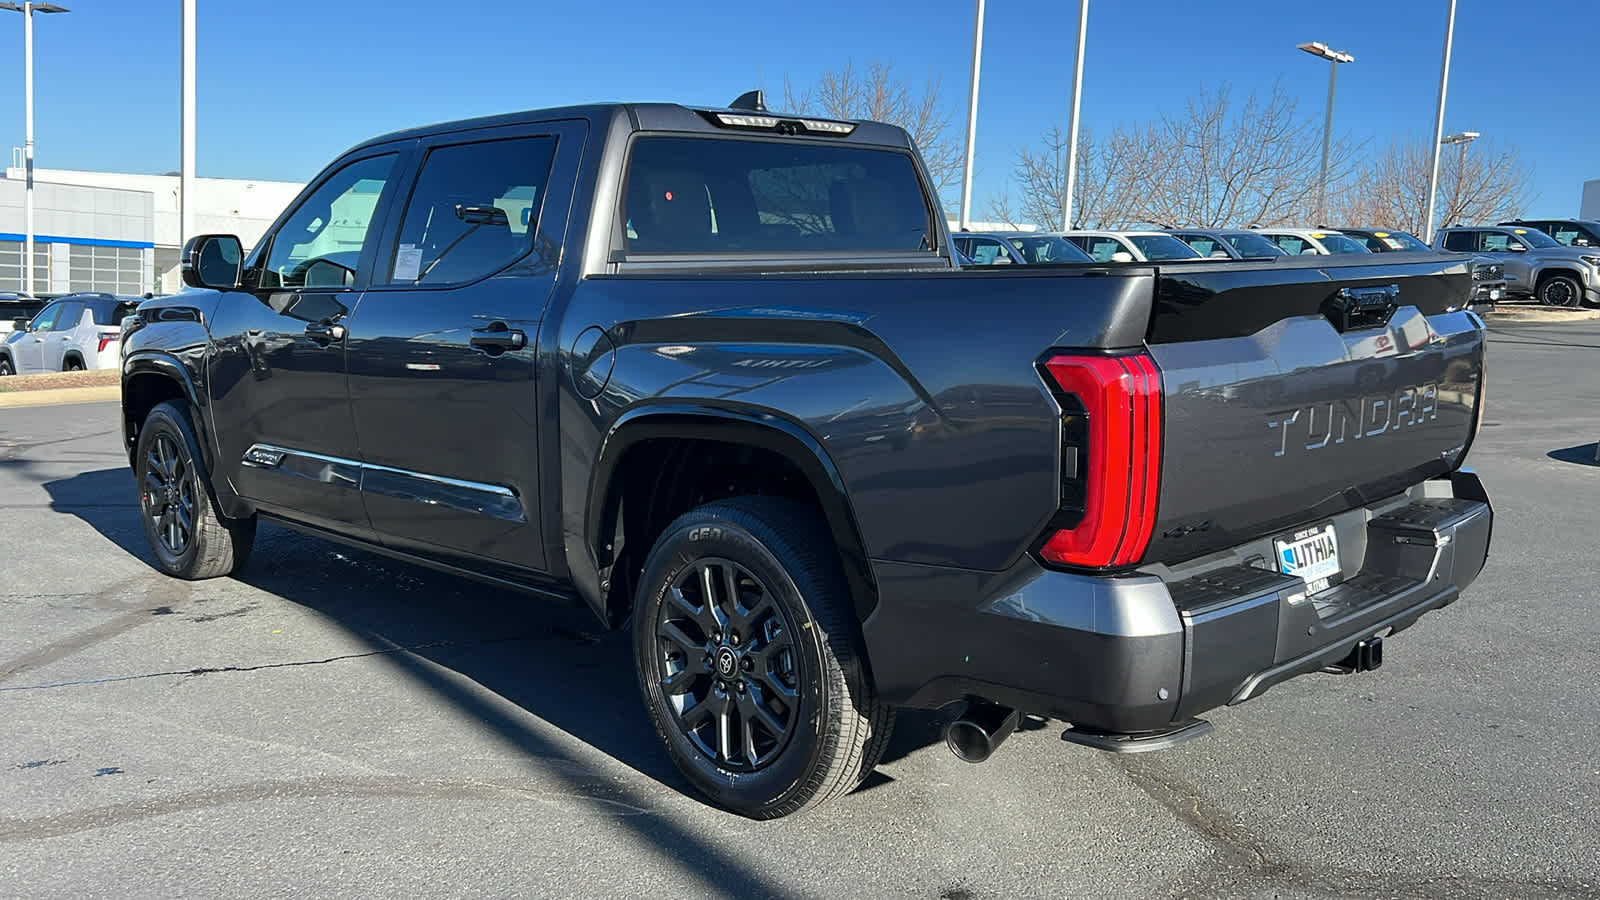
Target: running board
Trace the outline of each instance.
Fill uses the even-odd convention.
[[[1129,734],[1102,732],[1074,727],[1063,731],[1061,740],[1113,753],[1133,753],[1163,750],[1208,734],[1212,729],[1211,723],[1201,719],[1189,719],[1162,730]]]

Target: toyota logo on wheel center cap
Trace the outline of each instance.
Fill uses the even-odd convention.
[[[716,660],[716,666],[720,675],[727,677],[733,675],[737,667],[737,659],[735,654],[731,649],[723,648],[718,652]]]

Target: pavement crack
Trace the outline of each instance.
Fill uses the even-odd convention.
[[[444,648],[485,646],[510,642],[539,640],[538,636],[517,636],[466,641],[441,641],[395,646],[310,660],[296,660],[240,666],[231,665],[193,668],[87,679],[79,679],[30,685],[0,686],[0,693],[30,691],[114,683],[166,677],[196,677],[216,674],[249,672],[323,665],[350,660]],[[150,611],[140,610],[139,615],[149,617]]]

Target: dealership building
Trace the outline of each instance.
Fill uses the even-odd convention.
[[[103,291],[118,294],[170,293],[179,290],[178,256],[180,248],[180,179],[178,175],[149,175],[35,168],[33,285],[23,286],[25,172],[15,164],[0,179],[0,291],[24,290],[35,295],[85,291]],[[235,233],[249,249],[304,186],[300,183],[239,179],[195,178],[195,233]]]

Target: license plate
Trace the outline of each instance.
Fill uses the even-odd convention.
[[[1328,587],[1341,571],[1335,527],[1330,523],[1298,531],[1287,539],[1278,539],[1274,541],[1279,569],[1284,574],[1301,578],[1306,584],[1308,593],[1315,593]]]

